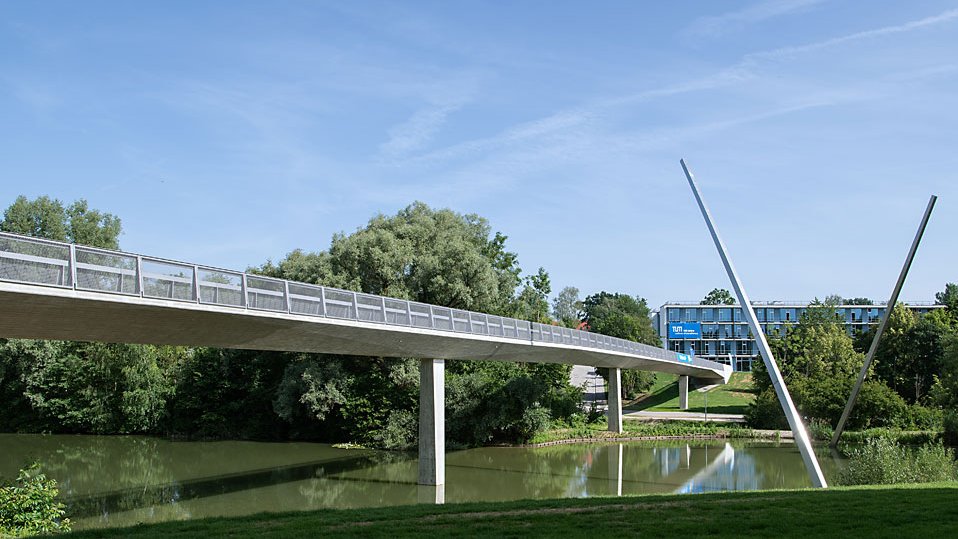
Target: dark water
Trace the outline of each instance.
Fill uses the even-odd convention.
[[[37,460],[47,475],[56,479],[75,529],[216,516],[243,515],[260,512],[380,506],[435,502],[436,490],[416,486],[417,466],[414,454],[338,449],[325,444],[237,442],[173,442],[156,438],[124,436],[77,436],[0,434],[0,475],[10,478],[28,461]],[[806,487],[810,485],[799,453],[794,445],[740,441],[648,442],[561,445],[542,448],[479,448],[447,453],[445,503],[545,498]],[[836,460],[824,447],[819,456],[827,478],[838,469]]]

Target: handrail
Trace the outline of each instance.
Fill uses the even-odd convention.
[[[0,232],[0,281],[64,288],[73,290],[215,305],[247,310],[281,312],[298,315],[352,320],[365,323],[414,327],[457,333],[492,336],[521,341],[563,344],[588,349],[607,350],[711,369],[722,369],[721,364],[652,346],[584,331],[505,317],[346,290],[150,256],[85,246]]]

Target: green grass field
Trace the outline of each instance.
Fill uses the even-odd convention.
[[[709,412],[713,413],[734,414],[744,414],[747,407],[754,399],[754,392],[752,388],[752,379],[750,373],[737,372],[732,374],[728,384],[717,386],[706,392],[689,391],[689,412],[705,412],[706,398]],[[626,411],[646,410],[651,411],[679,411],[678,384],[676,375],[663,374],[657,374],[655,383],[646,397],[625,407]]]
[[[206,519],[81,532],[69,537],[124,537],[137,538],[198,537],[205,538],[254,536],[260,538],[301,537],[465,537],[482,536],[505,537],[613,537],[617,536],[664,537],[892,537],[958,537],[958,482],[917,485],[841,488],[818,490],[769,491],[530,501],[464,504],[406,506],[374,509],[324,510],[297,513],[265,514],[239,518]]]

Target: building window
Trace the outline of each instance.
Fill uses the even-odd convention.
[[[686,320],[687,322],[691,322],[696,321],[695,314],[696,309],[690,308],[686,308],[685,310],[686,316]]]
[[[760,322],[764,322],[765,320],[765,309],[755,309],[756,316],[758,321]]]
[[[775,309],[771,308],[770,308],[768,309],[767,310],[767,321],[770,322],[774,322],[776,318],[775,315]]]
[[[735,308],[733,312],[734,312],[734,321],[738,322],[742,321],[742,309],[740,308]]]
[[[671,322],[677,322],[681,321],[680,314],[681,309],[675,308],[668,308],[668,320]]]
[[[728,348],[726,341],[719,341],[719,355],[723,355],[727,354]]]
[[[713,309],[709,308],[704,308],[702,309],[702,313],[701,320],[704,322],[712,322],[713,320]]]
[[[731,321],[731,308],[719,308],[719,322],[726,322]]]

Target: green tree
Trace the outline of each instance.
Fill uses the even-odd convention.
[[[552,323],[549,312],[548,296],[551,292],[551,282],[548,274],[541,266],[535,275],[527,276],[524,280],[524,285],[515,300],[512,315],[513,317],[540,323]]]
[[[936,304],[946,306],[947,313],[949,313],[953,320],[958,320],[958,284],[952,283],[946,283],[944,291],[936,293]]]
[[[903,366],[910,363],[912,339],[908,336],[918,321],[915,314],[903,304],[899,303],[892,310],[875,354],[873,365],[876,376],[890,387],[905,396],[909,393],[908,389],[912,386],[908,375],[904,371]],[[870,345],[877,329],[877,325],[863,333],[862,341],[867,341]]]
[[[391,216],[378,215],[351,235],[336,234],[328,251],[307,253],[298,249],[276,264],[268,263],[256,270],[270,275],[453,307],[549,322],[547,297],[551,290],[548,273],[542,268],[522,281],[516,255],[505,248],[506,236],[492,232],[487,220],[474,215],[461,215],[446,209],[435,210],[417,202]],[[418,369],[417,361],[376,358],[340,358],[333,356],[301,356],[286,365],[272,408],[296,430],[339,432],[344,437],[372,445],[397,448],[413,445],[417,437]],[[568,385],[569,367],[561,365],[546,366],[477,361],[448,363],[447,369],[449,443],[470,445],[495,440],[514,441],[542,425],[542,412],[558,417],[574,413],[579,394]],[[516,288],[525,281],[517,295]]]
[[[581,323],[583,315],[579,289],[571,286],[567,286],[561,290],[557,296],[553,301],[553,315],[563,326],[571,328],[577,328]]]
[[[728,289],[715,288],[708,293],[700,303],[702,305],[731,305],[737,302]]]
[[[60,200],[42,196],[30,201],[24,196],[20,196],[5,211],[0,226],[2,231],[102,248],[119,249],[118,239],[122,229],[120,219],[113,215],[90,208],[86,200],[79,199],[66,208]]]
[[[837,422],[854,380],[863,363],[863,355],[856,351],[842,324],[836,318],[833,304],[816,301],[806,309],[795,326],[782,337],[770,339],[769,343],[796,406],[806,417],[826,420],[834,426]],[[786,424],[764,363],[754,363],[753,379],[758,395],[746,414],[750,425],[761,428],[783,428]],[[863,414],[856,407],[856,414],[851,419],[853,425],[858,425]]]
[[[661,346],[661,342],[652,324],[650,310],[644,298],[603,291],[583,299],[582,308],[585,322],[590,331],[654,346]],[[631,398],[650,387],[654,380],[654,373],[632,369],[622,370],[622,391],[624,397]],[[607,372],[602,370],[603,377],[607,377]]]
[[[491,237],[491,227],[485,219],[475,215],[461,215],[447,209],[435,210],[417,201],[394,216],[377,215],[363,228],[350,235],[336,234],[328,251],[317,253],[293,252],[277,264],[268,263],[255,270],[268,275],[446,306],[496,314],[506,314],[512,305],[516,288],[520,281],[516,254],[505,250],[506,237],[498,233]]]

